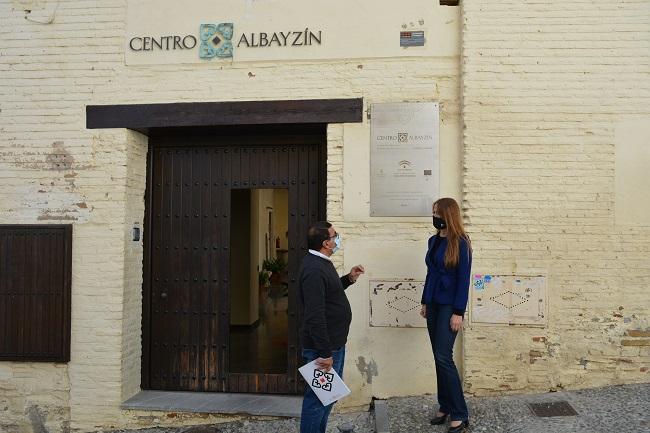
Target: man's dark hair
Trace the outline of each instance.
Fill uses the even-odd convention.
[[[317,251],[321,250],[323,241],[328,240],[330,236],[328,229],[333,225],[326,221],[320,221],[315,223],[311,224],[308,230],[308,248]]]

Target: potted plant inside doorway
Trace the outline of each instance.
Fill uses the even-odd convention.
[[[263,261],[263,265],[262,269],[266,271],[270,272],[270,286],[269,291],[272,298],[275,294],[276,297],[283,294],[286,286],[283,282],[283,276],[287,267],[287,263],[281,258],[271,258]]]
[[[286,269],[287,264],[280,258],[273,258],[269,259],[264,259],[262,269],[266,271],[270,272],[270,284],[279,284],[281,281],[282,272]]]

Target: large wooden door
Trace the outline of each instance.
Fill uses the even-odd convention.
[[[212,130],[203,132],[165,131],[151,134],[150,139],[145,237],[145,274],[143,292],[143,389],[272,393],[296,393],[302,390],[297,371],[300,350],[298,338],[299,313],[297,299],[297,273],[301,259],[306,251],[306,231],[310,222],[324,218],[325,135],[324,126],[288,128],[273,127],[250,131],[245,128]],[[289,197],[289,225],[288,366],[285,374],[231,373],[229,368],[230,280],[230,208],[231,190],[240,188],[287,188]]]

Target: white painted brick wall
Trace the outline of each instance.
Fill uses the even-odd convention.
[[[475,394],[585,387],[648,380],[648,346],[624,346],[624,344],[647,344],[647,340],[627,335],[634,330],[650,331],[650,301],[646,289],[650,283],[650,229],[646,227],[618,227],[614,225],[614,134],[617,121],[650,115],[650,1],[501,1],[463,0],[462,11],[464,28],[462,47],[462,90],[464,130],[464,206],[475,249],[475,265],[486,271],[522,272],[539,267],[548,272],[550,318],[548,329],[472,327],[465,336],[465,388]]]
[[[589,386],[621,382],[647,381],[649,347],[624,345],[644,340],[626,333],[648,329],[648,299],[641,290],[650,283],[647,261],[650,236],[647,227],[614,227],[614,123],[629,116],[649,115],[648,1],[510,1],[464,0],[463,73],[464,166],[463,189],[466,216],[476,251],[476,266],[513,272],[542,267],[548,269],[551,313],[548,329],[474,328],[466,330],[464,373],[467,389],[473,393]],[[458,122],[460,110],[458,58],[446,58],[232,64],[221,67],[211,64],[125,67],[123,53],[126,2],[60,0],[53,24],[38,24],[25,19],[26,3],[33,6],[32,18],[48,18],[55,2],[0,2],[0,223],[74,222],[72,360],[68,366],[45,366],[4,363],[0,366],[0,389],[8,389],[8,422],[28,429],[24,412],[30,401],[40,401],[48,411],[47,425],[51,432],[62,431],[71,417],[72,429],[152,425],[155,415],[120,411],[119,404],[138,389],[140,346],[139,304],[141,245],[130,242],[130,227],[142,218],[141,192],[144,180],[144,139],[133,132],[85,130],[85,104],[363,97],[365,102],[441,100],[443,122]],[[334,124],[328,128],[328,216],[349,240],[423,240],[432,231],[428,223],[359,223],[343,220],[343,128]],[[43,388],[33,387],[17,376],[42,377]],[[58,395],[57,404],[47,400],[47,395]],[[343,254],[336,256],[337,267],[343,264]]]
[[[142,351],[141,328],[142,308],[143,254],[143,241],[144,197],[146,182],[147,137],[136,132],[127,131],[127,185],[126,208],[124,224],[125,238],[125,254],[124,258],[125,270],[122,329],[122,401],[126,400],[140,391],[141,376],[140,363]],[[140,230],[140,241],[133,241],[133,234],[132,230],[136,223]]]
[[[179,419],[149,413],[120,411],[119,404],[139,389],[141,245],[130,241],[132,223],[142,220],[141,194],[144,180],[144,140],[135,133],[119,130],[85,130],[85,105],[96,104],[363,97],[365,102],[441,100],[443,121],[459,122],[459,93],[458,58],[444,58],[228,64],[223,67],[211,64],[125,67],[123,48],[127,2],[120,0],[85,1],[63,0],[56,2],[14,1],[0,3],[0,208],[0,223],[74,222],[72,333],[72,360],[67,366],[45,367],[38,372],[52,378],[63,372],[63,380],[43,381],[51,386],[33,389],[12,378],[15,371],[22,371],[22,364],[3,364],[5,375],[0,377],[0,387],[11,386],[11,422],[26,430],[32,428],[24,413],[28,399],[61,393],[60,405],[45,403],[40,407],[50,413],[48,428],[52,432],[64,431],[69,421],[73,430],[85,431],[114,426],[144,427],[158,423],[180,423]],[[362,239],[370,229],[377,238],[392,239],[394,235],[423,240],[431,230],[425,224],[355,224],[343,222],[342,201],[342,165],[343,127],[334,125],[329,128],[328,210],[330,219],[344,228],[347,239]],[[184,418],[182,423],[216,421],[212,418]],[[47,21],[58,3],[52,24],[39,24],[29,20]],[[61,167],[56,164],[71,157],[73,161]],[[336,262],[342,266],[342,253]]]

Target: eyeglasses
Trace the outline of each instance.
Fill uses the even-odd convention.
[[[327,239],[332,239],[337,237],[339,236],[337,232],[336,231],[334,236],[327,237],[329,238]]]

